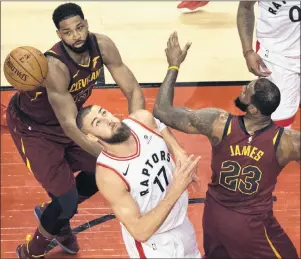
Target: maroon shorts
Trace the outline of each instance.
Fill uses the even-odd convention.
[[[204,209],[203,222],[203,238],[205,254],[206,258],[214,259],[225,258],[270,258],[295,259],[299,258],[296,250],[290,239],[279,224],[271,211],[263,215],[247,215],[239,213],[224,207],[219,204],[209,196],[207,195]]]
[[[50,133],[48,138],[39,133],[38,127],[36,125],[34,130],[30,130],[28,125],[22,121],[10,103],[7,110],[7,122],[10,133],[15,144],[22,158],[26,165],[33,174],[37,180],[47,192],[52,194],[55,196],[59,196],[69,191],[73,187],[75,186],[75,180],[74,173],[80,171],[95,173],[96,163],[96,158],[82,149],[73,142],[71,140],[64,143],[56,141],[55,136],[51,136]]]

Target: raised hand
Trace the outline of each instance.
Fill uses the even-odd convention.
[[[195,159],[193,155],[190,155],[190,156],[183,160],[177,160],[176,165],[176,167],[174,173],[174,178],[172,182],[172,188],[174,188],[181,193],[185,191],[188,186],[193,182],[196,182],[198,179],[196,175],[199,161],[200,160],[200,156],[196,157]]]
[[[170,36],[167,43],[167,47],[165,50],[169,66],[175,66],[179,67],[181,63],[185,60],[189,47],[190,49],[191,44],[190,42],[186,43],[186,44],[182,50],[179,44],[177,32],[173,32]]]
[[[263,61],[261,57],[254,51],[249,51],[245,56],[247,67],[248,65],[248,70],[255,75],[261,77],[266,77],[270,75],[271,73],[266,66]]]

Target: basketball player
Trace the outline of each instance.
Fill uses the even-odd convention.
[[[155,117],[170,127],[189,134],[202,134],[208,138],[212,146],[212,179],[207,191],[203,219],[203,234],[205,257],[213,258],[298,258],[297,252],[291,241],[273,215],[273,208],[272,195],[277,181],[277,177],[285,166],[291,161],[300,161],[300,132],[280,127],[272,121],[271,115],[277,108],[280,102],[280,91],[274,83],[264,77],[253,81],[242,89],[240,96],[235,99],[236,106],[246,114],[242,116],[236,116],[217,108],[204,108],[197,110],[173,106],[174,86],[178,73],[179,66],[185,58],[190,45],[186,45],[183,50],[179,46],[177,34],[173,33],[170,37],[166,51],[168,62],[171,68],[168,72],[158,94],[153,112]]]
[[[258,1],[258,9],[256,30],[257,38],[256,48],[254,52],[253,45],[253,33],[255,20],[254,5],[257,1],[241,1],[239,5],[237,16],[237,25],[244,54],[249,71],[255,75],[261,77],[266,77],[273,82],[279,87],[281,94],[281,99],[280,104],[276,110],[272,115],[272,118],[276,124],[282,127],[290,127],[294,120],[300,103],[300,32],[301,14],[300,1]]]
[[[18,246],[17,253],[19,258],[43,258],[47,246],[52,240],[56,240],[65,251],[71,254],[75,254],[80,250],[75,236],[71,233],[70,220],[76,212],[79,203],[89,198],[98,191],[95,180],[95,167],[96,159],[101,151],[101,145],[90,140],[76,127],[76,116],[79,108],[84,104],[91,94],[93,88],[96,83],[104,84],[104,65],[108,69],[112,76],[123,92],[128,101],[129,112],[133,112],[138,109],[144,108],[144,97],[137,81],[132,73],[122,60],[117,48],[111,39],[104,35],[89,32],[88,24],[80,7],[73,3],[65,3],[56,8],[53,13],[53,21],[57,29],[57,34],[61,40],[45,53],[48,60],[49,73],[42,87],[30,92],[17,92],[9,103],[7,111],[7,122],[13,140],[26,165],[51,198],[51,202],[46,206],[39,206],[35,209],[35,213],[40,219],[40,224],[30,241]],[[75,179],[73,173],[80,171]]]
[[[200,258],[194,229],[187,216],[188,200],[187,186],[192,182],[195,175],[199,157],[195,159],[189,158],[182,165],[178,164],[175,169],[173,161],[165,141],[166,129],[157,125],[152,114],[145,110],[140,110],[133,113],[127,118],[122,121],[112,115],[108,110],[98,106],[88,106],[79,111],[77,118],[77,125],[90,139],[101,144],[104,150],[97,159],[96,180],[99,190],[109,203],[121,224],[123,239],[130,258]]]

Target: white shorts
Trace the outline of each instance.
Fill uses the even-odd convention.
[[[272,72],[268,79],[275,83],[279,89],[281,94],[281,98],[280,105],[272,115],[272,120],[278,121],[280,125],[282,124],[286,126],[290,125],[293,121],[294,117],[296,114],[300,104],[300,57],[290,58],[283,56],[266,49],[266,48],[259,44],[258,45],[258,54],[260,55],[268,69]]]
[[[187,217],[183,224],[169,231],[158,234],[153,235],[147,242],[143,243],[137,242],[122,225],[122,228],[121,226],[123,239],[129,256],[131,258],[202,258],[198,249],[195,231],[193,226]]]
[[[267,67],[272,73],[269,77],[266,77],[271,81],[276,84],[279,89],[281,94],[281,98],[280,105],[272,115],[272,120],[277,121],[282,120],[286,120],[294,117],[299,107],[300,101],[300,73],[297,73],[274,64],[266,60],[263,61]]]

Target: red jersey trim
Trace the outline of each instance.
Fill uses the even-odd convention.
[[[143,247],[142,246],[141,242],[139,242],[135,240],[135,244],[139,254],[139,257],[143,259],[147,259],[146,258]]]
[[[111,159],[119,161],[125,161],[133,159],[139,156],[140,154],[140,149],[141,151],[140,145],[141,147],[139,139],[135,132],[134,133],[131,129],[131,135],[134,137],[136,145],[136,150],[135,154],[131,155],[132,156],[122,157],[116,156],[112,154],[108,153],[104,151],[103,150],[102,154]]]
[[[131,190],[130,186],[128,182],[118,171],[111,167],[101,163],[97,162],[96,164],[99,166],[112,170],[112,172],[113,172],[118,176],[120,177],[123,182],[124,182],[126,186],[128,191],[130,192]]]
[[[156,132],[155,131],[144,124],[131,117],[126,118],[129,119],[133,121],[141,126],[152,133],[162,138],[163,138],[162,135]]]

